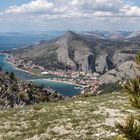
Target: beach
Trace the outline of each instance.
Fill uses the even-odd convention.
[[[42,79],[37,79],[40,80],[48,81],[58,83],[62,83],[75,86],[78,86],[82,88],[85,87],[79,84],[76,84],[72,82],[66,81],[60,81],[55,79],[51,79],[44,78]],[[35,80],[31,80],[29,81],[33,81]]]
[[[85,87],[83,85],[77,84],[74,82],[66,81],[59,79],[54,78],[56,79],[44,78],[39,80],[46,80],[52,82],[63,83],[76,86]],[[6,56],[6,62],[13,66],[14,68],[14,69],[28,73],[39,78],[41,75],[37,75],[34,73],[30,71],[22,69],[23,68],[18,68],[14,63],[8,60],[8,58],[9,54],[5,54]]]

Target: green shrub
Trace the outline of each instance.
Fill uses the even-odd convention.
[[[127,118],[125,124],[123,125],[119,123],[116,124],[116,126],[123,135],[123,137],[129,140],[140,140],[140,115],[139,115],[137,120],[134,116],[132,116]],[[129,80],[124,86],[123,84],[123,91],[128,94],[130,99],[131,105],[135,107],[136,108],[140,109],[140,76],[137,77],[137,78]],[[135,61],[140,68],[140,53],[136,56]],[[118,138],[117,140],[119,140]]]
[[[124,138],[127,138],[129,140],[140,140],[140,126],[136,121],[134,117],[135,116],[131,116],[127,118],[124,125],[123,125],[119,123],[116,124],[116,126],[119,130],[124,136]]]
[[[119,91],[123,88],[117,83],[108,83],[110,84],[106,84],[100,85],[98,89],[97,88],[97,92],[100,91],[102,92],[99,94],[105,94]]]

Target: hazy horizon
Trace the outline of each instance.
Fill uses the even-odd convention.
[[[0,33],[4,34],[5,33],[20,33],[18,34],[27,33],[29,34],[32,33],[30,34],[35,33],[44,33],[42,32],[46,33],[49,32],[47,33],[54,32],[62,32],[63,33],[68,31],[77,32],[97,32],[95,31],[104,32],[113,32],[111,33],[120,32],[140,32],[140,28],[139,30],[129,30],[131,31],[127,30],[129,31],[125,30],[74,30],[68,29],[66,30],[46,30],[42,31],[44,30],[36,31],[33,30],[29,31],[31,30],[25,31],[0,31]]]

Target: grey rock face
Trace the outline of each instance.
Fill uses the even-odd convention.
[[[69,66],[73,69],[78,70],[89,72],[92,72],[95,67],[95,59],[93,55],[88,48],[88,46],[84,45],[81,41],[77,40],[79,41],[76,40],[77,36],[75,33],[69,31],[67,32],[66,32],[64,36],[59,39],[56,43],[58,47],[57,52],[58,57],[58,61],[65,64],[65,65]],[[81,49],[85,49],[84,51]]]
[[[133,78],[135,78],[138,74],[139,76],[140,72],[137,68],[137,64],[136,66],[135,62],[131,61],[126,61],[128,62],[125,62],[118,67],[118,70],[123,73],[124,73],[124,77],[125,79],[125,74],[128,79]]]
[[[135,54],[127,53],[116,52],[113,57],[113,60],[111,60],[115,63],[113,64],[117,66],[117,67],[123,63],[127,61],[133,60],[135,56]]]
[[[119,69],[114,69],[110,71],[109,71],[105,74],[103,75],[100,81],[100,84],[102,84],[115,83],[120,81],[125,80],[132,78],[134,78],[138,75],[140,75],[140,72],[137,68],[137,66],[134,61],[127,61],[123,63],[117,68]]]
[[[73,68],[77,67],[76,66],[76,65],[71,59],[69,55],[69,51],[66,45],[62,44],[57,51],[58,57],[58,61],[65,64],[66,65],[71,66]]]
[[[99,55],[101,56],[97,57],[96,62],[96,71],[102,73],[104,73],[109,70],[112,69],[113,65],[111,58],[106,54],[102,54],[104,55]]]

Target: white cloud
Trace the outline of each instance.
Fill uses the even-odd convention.
[[[124,15],[129,16],[140,16],[140,8],[136,6],[125,5],[125,6],[120,10],[124,12]]]
[[[73,0],[69,1],[65,0],[51,0],[53,1],[45,0],[35,0],[25,4],[24,4],[20,6],[10,6],[7,10],[6,8],[5,13],[16,14],[38,14],[42,15],[46,14],[47,16],[49,15],[53,17],[67,17],[76,16],[83,17],[86,15],[93,17],[94,16],[118,16],[140,16],[140,8],[137,6],[130,4],[129,2],[127,3],[122,0]]]
[[[61,24],[62,28],[64,24],[68,24],[65,26],[71,26],[74,24],[79,23],[79,25],[73,25],[78,28],[82,28],[82,24],[89,25],[91,25],[91,27],[99,26],[109,26],[113,28],[113,26],[118,25],[118,27],[123,25],[125,26],[127,22],[133,24],[137,23],[136,24],[140,23],[140,20],[136,20],[135,18],[140,16],[140,7],[139,7],[130,1],[132,0],[32,0],[32,1],[26,4],[24,4],[20,6],[11,6],[1,12],[0,13],[0,17],[1,21],[0,22],[4,24],[7,22],[7,26],[9,26],[11,21],[12,24],[17,23],[18,20],[19,25],[25,23],[31,24],[31,28],[34,23],[36,27],[40,26],[42,29],[45,25],[45,28],[48,24],[51,27],[55,27],[55,25],[53,26],[52,24],[57,22],[57,24]],[[71,23],[74,22],[76,23]]]
[[[34,1],[31,1],[31,2],[27,4],[23,4],[22,6],[13,6],[9,7],[6,11],[6,13],[18,13],[16,14],[23,13],[34,13],[35,11],[35,13],[39,12],[37,13],[44,12],[54,9],[52,8],[54,8],[54,4],[52,2],[48,2],[48,0],[38,0]]]
[[[108,16],[112,16],[114,15],[110,12],[106,12],[98,11],[94,13],[94,16],[103,17]]]
[[[124,3],[120,0],[114,0],[116,1],[112,0],[87,0],[89,1],[85,0],[73,0],[72,3],[73,5],[79,7],[77,8],[85,10],[100,11],[104,11],[108,12],[110,11],[115,12],[113,11],[118,11],[119,7]]]

